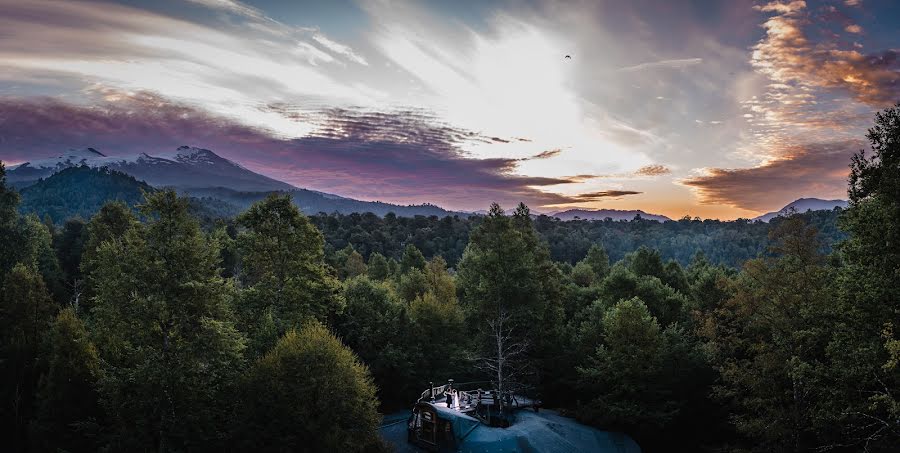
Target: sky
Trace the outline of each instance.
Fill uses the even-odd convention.
[[[746,218],[779,208],[800,197],[845,198],[850,155],[866,146],[865,135],[875,112],[900,100],[900,4],[895,0],[741,0],[451,1],[332,0],[328,1],[222,0],[84,1],[0,0],[0,159],[9,165],[60,154],[70,148],[93,147],[110,156],[169,152],[182,144],[207,148],[250,169],[298,186],[365,200],[437,204],[449,209],[481,210],[495,200],[508,208],[522,200],[538,213],[577,208],[638,209],[671,217]]]

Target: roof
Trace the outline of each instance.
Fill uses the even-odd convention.
[[[542,410],[538,413],[528,410],[521,410],[516,412],[516,422],[508,428],[496,428],[485,425],[473,418],[454,410],[436,405],[434,407],[441,417],[453,422],[454,435],[461,429],[468,429],[472,420],[476,423],[469,433],[464,436],[459,444],[458,451],[464,453],[524,452],[529,453],[563,453],[583,451],[615,453],[640,453],[640,447],[628,436],[622,433],[602,431],[579,423],[573,419],[564,417],[552,410]],[[391,444],[398,453],[423,451],[407,442],[406,422],[383,425],[381,432],[384,439]]]

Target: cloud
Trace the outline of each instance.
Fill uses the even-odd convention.
[[[384,200],[402,203],[435,202],[453,209],[479,209],[494,201],[509,204],[521,201],[537,206],[570,203],[601,195],[570,196],[546,192],[542,188],[584,181],[592,175],[560,177],[523,176],[515,173],[519,160],[509,158],[473,159],[459,148],[462,143],[487,139],[479,134],[446,125],[424,111],[380,112],[346,109],[328,109],[316,111],[296,111],[295,116],[304,118],[317,126],[309,136],[293,139],[279,138],[267,132],[185,104],[177,103],[150,93],[117,94],[106,92],[103,100],[87,105],[78,105],[51,98],[0,98],[0,156],[10,163],[55,155],[62,149],[91,146],[111,155],[123,155],[141,152],[158,153],[186,144],[208,148],[251,169],[302,187],[368,200]],[[280,110],[289,115],[293,110],[281,105]]]
[[[766,31],[766,36],[754,46],[751,61],[756,70],[772,79],[775,83],[773,93],[781,98],[797,102],[808,102],[798,95],[808,94],[803,90],[815,88],[844,90],[860,102],[875,107],[882,107],[891,104],[900,98],[900,63],[896,50],[886,50],[878,53],[864,54],[856,50],[843,49],[838,41],[813,42],[807,29],[818,23],[809,19],[804,2],[800,1],[787,4],[773,2],[762,7],[761,11],[775,11],[779,13],[764,22],[763,27]],[[863,30],[857,25],[851,24],[846,27],[847,32],[858,33]]]
[[[667,167],[663,165],[655,164],[653,165],[649,165],[642,167],[635,171],[635,175],[642,176],[660,176],[670,174],[671,170]]]
[[[603,190],[605,191],[590,192],[576,195],[572,197],[573,202],[584,202],[601,201],[605,199],[616,198],[620,198],[625,196],[641,194],[642,192],[626,190]]]
[[[353,49],[348,46],[341,44],[330,39],[320,33],[313,34],[313,39],[320,44],[335,53],[342,55],[355,62],[362,65],[368,66],[366,59],[354,52]]]
[[[535,155],[528,157],[522,160],[536,160],[549,159],[558,156],[562,153],[562,149],[554,149],[550,150],[543,151]]]
[[[793,146],[780,152],[781,157],[758,167],[735,169],[712,168],[706,170],[706,174],[682,180],[681,184],[694,188],[703,204],[723,204],[761,212],[777,209],[798,198],[808,196],[831,198],[845,197],[849,170],[850,156],[863,145],[858,140],[838,143],[822,143]]]
[[[703,58],[689,58],[687,59],[674,59],[643,63],[636,65],[625,67],[619,69],[620,72],[632,72],[653,69],[678,69],[700,64],[703,62]]]
[[[862,0],[845,0],[844,3],[847,6],[859,6],[862,2]]]

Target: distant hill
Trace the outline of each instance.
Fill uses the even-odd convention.
[[[845,208],[849,205],[846,200],[826,200],[814,198],[800,198],[782,208],[778,211],[766,213],[750,220],[759,220],[764,222],[768,222],[772,219],[778,216],[784,216],[792,212],[804,213],[808,211],[828,210],[832,210],[836,207]]]
[[[193,147],[183,146],[170,153],[162,153],[154,156],[144,153],[131,156],[107,156],[94,148],[74,149],[55,157],[30,161],[7,168],[7,180],[16,187],[22,187],[33,183],[42,178],[46,178],[64,169],[77,166],[86,166],[94,168],[104,167],[131,175],[156,187],[192,188],[225,186],[237,190],[257,191],[290,190],[296,188],[288,184],[251,171],[234,162],[219,156],[210,150]]]
[[[370,212],[381,217],[391,212],[402,217],[413,217],[418,215],[443,217],[455,215],[466,216],[471,215],[467,213],[449,211],[431,204],[413,205],[399,205],[381,202],[362,201],[304,189],[294,189],[283,192],[290,194],[295,204],[306,214],[312,215],[322,212],[330,214],[335,212],[343,214]],[[238,191],[222,187],[215,188],[185,189],[183,193],[200,198],[208,198],[222,200],[243,209],[264,198],[271,192],[254,192]]]
[[[561,220],[573,220],[577,219],[586,220],[603,220],[610,218],[617,221],[622,220],[630,221],[639,215],[642,219],[663,222],[671,219],[663,215],[651,214],[645,212],[641,210],[627,210],[605,209],[596,210],[578,209],[571,209],[565,211],[549,214],[550,217],[555,217]]]
[[[135,205],[143,200],[143,192],[151,192],[156,189],[129,175],[105,168],[96,169],[85,166],[75,166],[63,169],[52,176],[20,190],[22,200],[19,208],[22,213],[33,213],[42,218],[47,215],[56,223],[60,223],[68,218],[78,216],[88,220],[106,202],[115,200],[122,201],[130,205]]]

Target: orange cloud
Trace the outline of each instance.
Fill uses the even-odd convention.
[[[680,181],[684,185],[694,189],[703,204],[722,204],[761,212],[778,208],[793,200],[805,196],[836,198],[846,196],[847,178],[849,171],[850,155],[860,148],[861,142],[850,142],[810,144],[790,147],[781,151],[781,157],[758,167],[738,169],[709,168],[706,175],[698,176]]]

